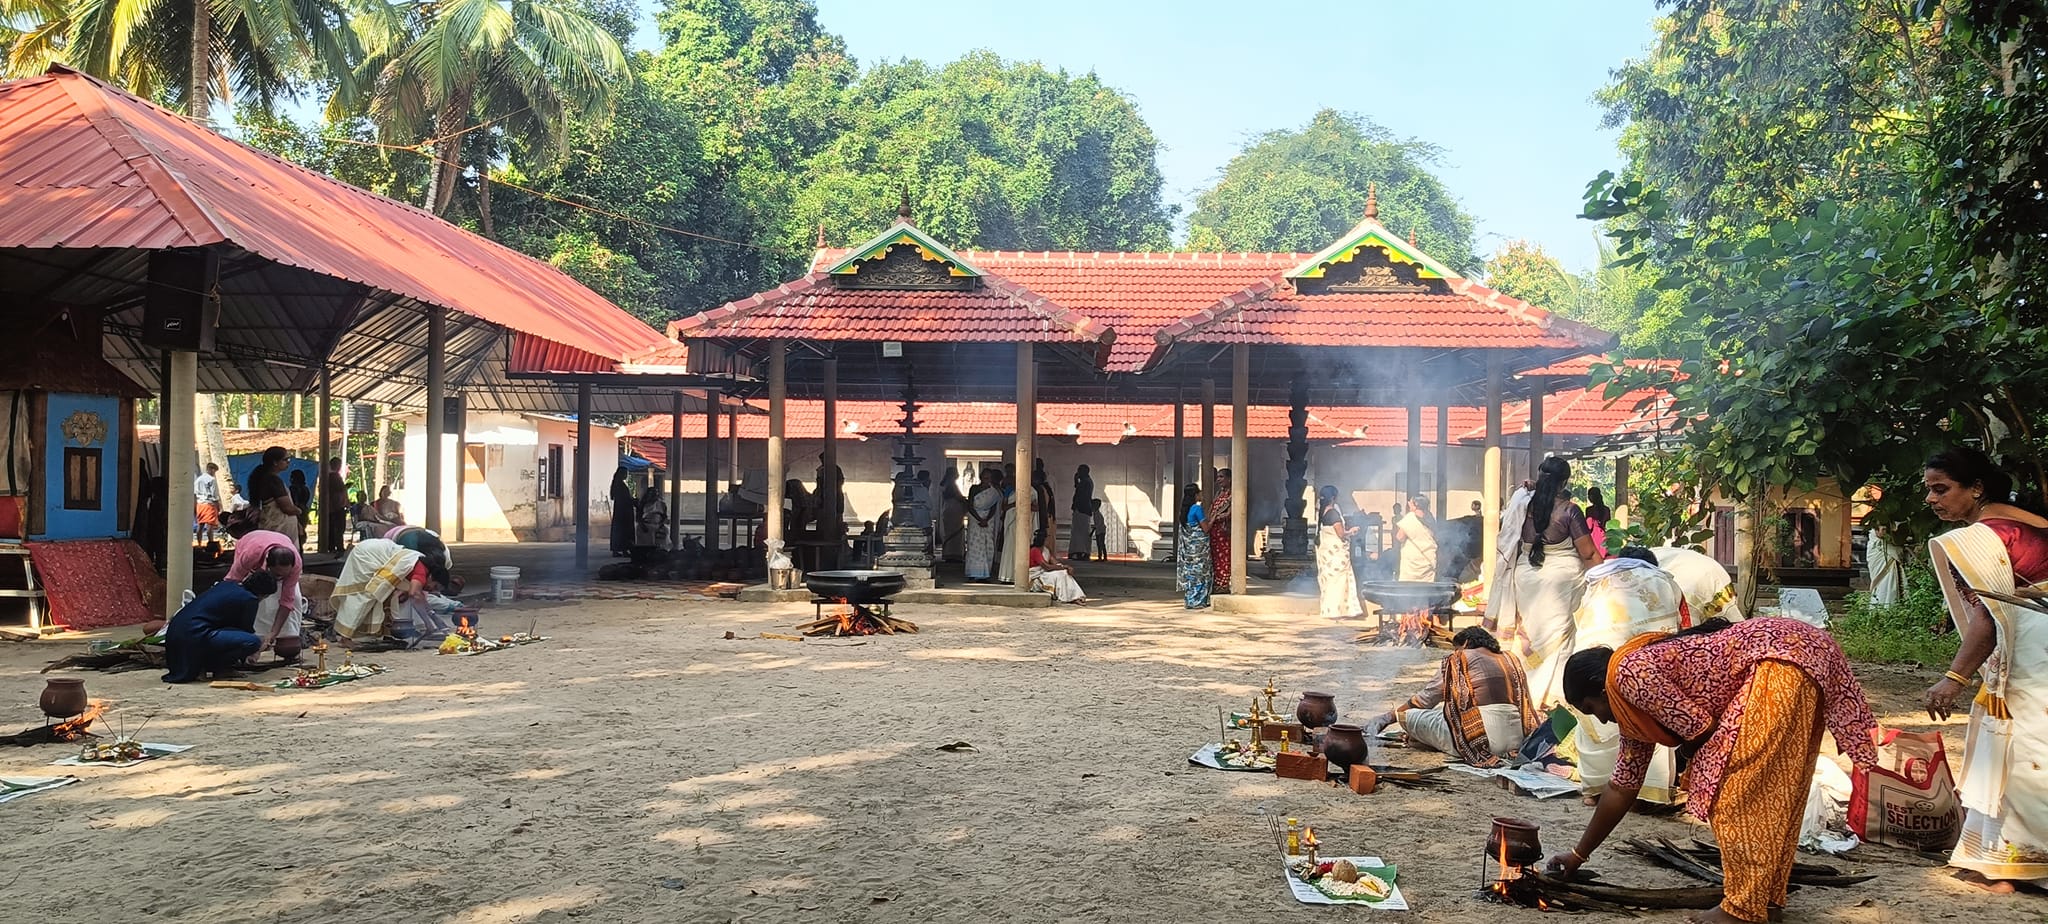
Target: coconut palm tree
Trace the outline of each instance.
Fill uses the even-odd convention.
[[[609,109],[615,90],[632,76],[619,42],[571,2],[560,0],[398,0],[388,18],[357,22],[367,52],[352,81],[338,88],[327,109],[330,120],[362,112],[370,117],[387,144],[420,144],[439,161],[430,179],[425,204],[432,212],[443,213],[452,199],[467,148],[480,177],[486,176],[498,146],[494,143],[465,144],[465,137],[482,128],[528,146],[544,158],[561,146],[569,117],[595,118]]]
[[[223,91],[270,109],[278,96],[289,96],[315,80],[348,82],[361,52],[348,23],[362,8],[351,0],[0,0],[0,17],[14,21],[7,68],[15,74],[38,72],[54,60],[120,83],[139,95],[180,103],[195,119],[208,120],[213,103]]]

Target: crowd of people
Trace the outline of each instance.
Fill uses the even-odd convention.
[[[201,547],[236,544],[254,530],[289,537],[301,551],[308,547],[337,552],[343,550],[352,527],[358,536],[373,537],[405,524],[402,508],[391,496],[391,485],[383,484],[374,502],[345,480],[340,458],[329,458],[322,467],[316,484],[309,484],[303,471],[292,467],[291,453],[281,445],[266,448],[246,482],[247,495],[214,463],[208,462],[194,480],[193,545]],[[315,511],[320,511],[318,535],[312,532]]]

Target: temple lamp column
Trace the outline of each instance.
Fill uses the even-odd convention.
[[[425,528],[437,534],[441,532],[442,509],[445,465],[443,437],[446,425],[444,399],[446,392],[446,310],[439,306],[431,306],[428,310],[427,377],[424,483]],[[587,392],[587,386],[579,386],[579,397]]]
[[[672,421],[671,438],[667,447],[667,466],[670,478],[670,501],[667,508],[672,512],[668,525],[669,548],[675,549],[680,547],[681,496],[682,418],[684,411],[684,393],[679,389],[672,396]]]
[[[592,405],[591,384],[584,382],[577,385],[576,444],[574,454],[573,484],[575,519],[575,561],[579,571],[587,570],[589,563],[590,532]]]
[[[1489,596],[1489,623],[1494,618],[1490,598],[1498,554],[1497,531],[1502,505],[1502,429],[1503,371],[1500,358],[1489,351],[1485,389],[1486,430],[1484,440],[1484,453],[1482,489],[1482,522],[1480,526],[1482,541],[1481,578],[1486,583]]]
[[[705,395],[706,406],[705,410],[704,511],[705,547],[707,552],[718,551],[717,483],[717,461],[719,453],[719,425],[721,413],[718,393],[707,389]]]
[[[1248,439],[1249,345],[1240,343],[1233,346],[1231,462],[1231,572],[1229,593],[1242,595],[1246,590],[1248,550],[1248,511],[1251,505],[1248,490]]]
[[[1202,406],[1200,451],[1201,461],[1197,475],[1205,502],[1213,502],[1216,489],[1215,476],[1214,416],[1216,400],[1215,382],[1213,377],[1205,377],[1201,384]]]
[[[196,456],[192,437],[196,430],[197,352],[173,351],[169,353],[160,420],[164,422],[163,437],[167,499],[165,562],[166,575],[165,618],[169,618],[182,608],[182,593],[192,588],[193,548],[190,511],[195,509],[194,489]]]
[[[1019,591],[1030,590],[1029,555],[1037,519],[1029,509],[1036,492],[1030,484],[1036,436],[1035,349],[1032,343],[1018,343],[1017,348],[1016,369],[1017,387],[1017,436],[1014,450],[1019,483],[1015,488],[1014,498],[1016,505],[1013,533],[1005,550],[1011,557],[1014,588]]]
[[[786,343],[780,339],[769,343],[769,412],[766,465],[768,470],[766,517],[766,537],[771,540],[783,540],[786,467],[784,455],[784,426],[787,394],[786,379]]]

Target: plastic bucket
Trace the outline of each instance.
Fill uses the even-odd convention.
[[[516,586],[520,573],[520,568],[508,566],[494,566],[489,569],[489,574],[492,584],[494,602],[503,603],[512,602],[516,596]]]

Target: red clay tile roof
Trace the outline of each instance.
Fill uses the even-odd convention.
[[[977,288],[965,290],[884,290],[839,288],[830,275],[816,271],[799,280],[669,324],[672,338],[786,338],[816,340],[896,340],[908,342],[1078,342],[1092,344],[1105,356],[1116,335],[1112,327],[1071,309],[995,272],[985,272]]]
[[[513,356],[539,365],[530,370],[514,363],[514,371],[587,371],[605,367],[656,342],[657,332],[553,267],[463,230],[419,209],[386,199],[248,147],[89,76],[55,65],[48,74],[0,85],[0,248],[87,248],[152,249],[229,244],[268,260],[439,306],[517,332]]]
[[[1669,394],[1659,389],[1634,390],[1614,399],[1606,398],[1604,388],[1580,389],[1547,395],[1544,405],[1544,432],[1547,437],[1594,439],[1648,434],[1669,429],[1676,420],[1669,415]],[[1503,434],[1523,434],[1529,430],[1530,408],[1528,402],[1516,402],[1503,408]],[[1473,442],[1485,439],[1483,417],[1478,425],[1454,435],[1459,442]]]

